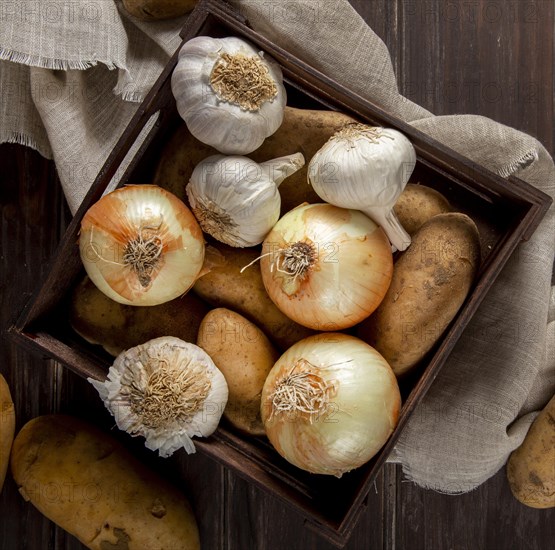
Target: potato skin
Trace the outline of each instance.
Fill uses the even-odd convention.
[[[223,373],[228,385],[229,393],[227,405],[223,414],[235,427],[252,435],[266,435],[260,415],[261,393],[266,377],[279,357],[278,353],[261,330],[241,315],[225,308],[218,308],[209,312],[201,323],[197,344],[208,353],[218,368]]]
[[[555,394],[532,424],[521,446],[512,453],[507,464],[507,475],[511,490],[515,498],[529,507],[542,509],[555,507]]]
[[[193,9],[199,0],[123,0],[123,4],[126,10],[133,16],[139,19],[147,21],[157,20],[181,16]]]
[[[247,156],[257,162],[262,162],[298,152],[304,155],[306,163],[304,167],[283,181],[279,188],[282,202],[281,209],[282,214],[304,202],[322,202],[307,181],[308,163],[313,156],[336,131],[347,123],[354,122],[353,118],[341,113],[332,111],[308,110],[286,107],[283,122],[279,129],[264,141],[261,147]],[[186,202],[185,189],[195,166],[202,160],[211,155],[218,154],[216,150],[198,141],[191,134],[183,124],[174,134],[164,149],[156,171],[153,183],[166,189]]]
[[[208,310],[208,306],[191,293],[157,306],[143,307],[129,306],[117,303],[109,298],[96,287],[89,278],[86,277],[78,283],[73,292],[70,313],[70,322],[74,330],[90,343],[102,345],[107,352],[115,357],[122,351],[143,343],[151,339],[164,336],[174,336],[186,341],[192,342],[196,340],[201,320]]]
[[[434,189],[423,185],[409,183],[399,197],[394,207],[394,210],[403,228],[412,236],[430,219],[436,215],[449,212],[452,210],[448,201],[443,195]]]
[[[5,479],[9,463],[9,458],[15,431],[15,412],[14,405],[8,385],[4,377],[0,373],[0,493],[1,493]]]
[[[241,273],[241,269],[257,259],[260,254],[259,249],[244,249],[234,248],[219,243],[212,245],[221,255],[220,265],[214,265],[209,273],[198,279],[193,288],[194,292],[204,300],[213,306],[227,308],[243,315],[261,329],[280,350],[285,350],[294,343],[315,333],[291,320],[276,307],[268,296],[263,283],[258,261]]]
[[[118,442],[91,425],[72,417],[59,415],[37,417],[27,423],[18,434],[13,445],[11,460],[12,473],[23,497],[28,500],[44,515],[80,540],[88,549],[99,550],[115,547],[126,550],[196,550],[200,548],[197,525],[188,501],[179,491],[141,464]]]
[[[480,244],[478,231],[473,221],[466,215],[459,213],[448,213],[434,216],[414,235],[411,247],[396,261],[391,285],[384,299],[376,311],[357,328],[359,337],[377,349],[389,363],[398,377],[413,368],[436,343],[463,303],[472,285],[480,263]]]

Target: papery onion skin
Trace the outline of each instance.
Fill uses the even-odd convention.
[[[337,477],[366,463],[383,447],[397,425],[401,406],[401,398],[396,377],[385,359],[373,348],[355,337],[340,333],[323,333],[305,339],[294,345],[280,357],[267,377],[262,393],[261,414],[268,438],[278,453],[295,466],[315,474],[333,475]],[[319,414],[311,415],[300,411],[280,412],[273,402],[276,388],[283,387],[284,377],[304,370],[311,375],[313,381],[319,378],[330,388],[327,404]]]
[[[82,220],[79,240],[80,254],[87,273],[96,286],[110,298],[122,304],[140,306],[151,306],[167,302],[185,293],[194,283],[202,268],[204,257],[204,240],[201,228],[192,213],[185,204],[172,194],[159,187],[151,185],[133,185],[119,189],[103,197],[88,210]],[[138,273],[125,259],[131,243],[136,243],[139,237],[145,241],[152,239],[151,251],[156,257],[149,265],[149,269],[139,277]]]
[[[313,204],[297,207],[280,219],[264,241],[261,259],[261,271],[265,287],[271,299],[280,310],[297,323],[319,331],[336,331],[351,327],[368,317],[378,306],[387,292],[393,273],[393,260],[389,241],[381,228],[359,211],[344,209],[326,204]],[[313,263],[302,278],[279,271],[280,252],[298,242],[308,244],[313,252]]]

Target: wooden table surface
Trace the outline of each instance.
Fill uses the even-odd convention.
[[[407,0],[350,0],[390,49],[401,92],[437,114],[470,113],[482,114],[536,136],[554,154],[554,4],[552,0],[443,1]],[[0,148],[0,202],[3,214],[0,255],[0,329],[2,333],[0,370],[10,384],[15,401],[18,427],[37,415],[58,411],[77,415],[110,429],[112,421],[87,383],[52,362],[21,352],[6,337],[5,332],[39,281],[70,217],[52,164],[27,148],[4,144]],[[404,480],[399,466],[387,465],[380,476],[346,550],[397,549],[455,550],[552,549],[555,539],[555,509],[539,511],[526,508],[512,498],[503,470],[474,492],[459,496],[438,495]],[[138,456],[175,482],[189,494],[197,513],[204,550],[326,550],[334,548],[305,526],[302,518],[203,456],[157,460],[137,442],[124,439]],[[83,549],[77,541],[56,527],[22,499],[9,475],[0,499],[0,550]],[[321,4],[332,7],[333,0]]]

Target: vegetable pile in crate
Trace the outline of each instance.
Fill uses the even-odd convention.
[[[280,127],[287,98],[279,65],[242,39],[197,37],[184,44],[171,80],[178,111],[194,136],[225,154],[211,155],[195,166],[189,181],[183,181],[192,212],[181,200],[157,186],[127,186],[103,197],[88,210],[82,221],[79,243],[82,261],[90,279],[107,297],[128,305],[144,306],[159,305],[185,293],[211,269],[209,260],[204,264],[204,243],[200,227],[212,238],[237,248],[263,244],[260,256],[240,270],[250,269],[259,259],[263,283],[268,296],[282,314],[304,327],[318,331],[337,331],[349,328],[366,319],[381,303],[391,283],[393,264],[390,242],[381,227],[360,211],[337,207],[363,205],[370,216],[384,225],[399,250],[411,242],[392,209],[415,165],[415,149],[399,131],[351,123],[340,129],[310,161],[309,179],[318,183],[318,194],[330,203],[299,205],[279,219],[281,201],[277,185],[305,164],[300,153],[258,164],[247,157],[232,154],[251,152]],[[145,437],[147,446],[167,457],[180,447],[194,453],[191,437],[212,435],[227,403],[229,385],[234,385],[238,396],[244,383],[258,377],[258,386],[251,394],[249,427],[259,424],[281,456],[308,472],[340,476],[367,462],[384,445],[397,423],[402,398],[390,364],[374,349],[353,336],[319,333],[290,347],[275,364],[267,363],[265,381],[248,361],[234,369],[229,363],[234,355],[248,357],[249,343],[244,334],[236,342],[225,342],[227,331],[237,326],[219,327],[209,312],[203,322],[198,340],[203,347],[209,330],[221,338],[218,346],[208,345],[226,379],[209,356],[193,343],[168,336],[147,341],[118,355],[105,383],[91,380],[121,429]],[[332,178],[326,173],[330,166],[338,169]],[[236,428],[244,425],[235,417]]]
[[[51,355],[94,382],[122,428],[147,438],[148,446],[166,454],[194,446],[302,512],[325,537],[340,545],[346,541],[376,475],[414,409],[515,246],[534,230],[549,204],[546,197],[513,177],[510,184],[469,162],[308,67],[248,28],[233,12],[216,2],[204,1],[189,19],[181,51],[176,53],[122,137],[69,228],[47,279],[12,331],[21,343]],[[136,138],[155,112],[159,118],[122,177],[120,190],[101,196]]]

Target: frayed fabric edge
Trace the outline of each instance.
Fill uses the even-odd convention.
[[[120,96],[123,101],[135,103],[141,103],[146,95],[147,93],[133,89],[131,85],[133,81],[133,79],[127,69],[121,69],[123,76],[121,73],[117,83],[113,90],[114,95]]]
[[[53,155],[50,147],[46,148],[42,146],[33,138],[26,134],[18,132],[14,132],[7,135],[0,134],[0,143],[5,143],[16,144],[24,146],[29,147],[35,150],[45,158],[49,160],[53,160]]]
[[[452,496],[461,495],[472,491],[477,488],[477,486],[462,490],[459,486],[455,487],[456,483],[452,483],[453,488],[451,491],[449,488],[441,487],[430,482],[415,479],[410,467],[405,459],[403,453],[399,447],[395,446],[392,452],[388,458],[387,462],[401,467],[403,475],[402,483],[413,483],[419,487],[424,489],[433,491],[442,494]]]
[[[404,478],[400,482],[409,483],[413,483],[426,490],[430,490],[443,495],[454,496],[465,494],[474,491],[480,485],[463,489],[455,482],[452,483],[453,489],[446,488],[446,486],[440,487],[432,483],[419,481],[415,479],[411,472],[410,467],[406,465],[402,458],[401,453],[397,452],[396,456],[397,460],[395,463],[401,465]]]
[[[32,55],[4,48],[0,48],[0,59],[20,64],[52,70],[85,70],[95,66],[101,63],[111,70],[122,68],[116,63],[96,59],[92,60],[79,60],[79,61],[59,59],[50,58],[37,55]]]
[[[404,453],[397,444],[392,454],[394,463],[401,465],[403,476],[402,482],[416,484],[418,487],[445,495],[454,496],[465,494],[476,490],[489,479],[497,474],[505,465],[509,457],[510,452],[501,460],[496,462],[492,469],[488,470],[487,475],[480,480],[475,479],[470,482],[458,481],[448,481],[440,483],[428,480],[418,479],[413,473]]]
[[[118,69],[123,71],[128,75],[128,69],[116,63],[96,59],[92,60],[70,61],[72,60],[55,59],[34,55],[30,55],[12,50],[0,48],[0,60],[8,61],[19,64],[51,70],[86,70],[96,66],[100,63],[105,66],[110,70],[114,70]],[[122,100],[128,102],[139,103],[143,101],[146,93],[141,91],[124,89],[132,82],[131,77],[127,76],[122,83],[118,83],[113,91],[115,95],[120,96]]]
[[[145,93],[137,91],[128,91],[124,92],[120,92],[122,100],[127,102],[136,103],[141,103],[144,99],[146,95]]]
[[[527,167],[531,164],[539,159],[538,150],[531,150],[526,153],[507,166],[503,167],[498,170],[498,174],[503,178],[507,178],[521,170]]]

